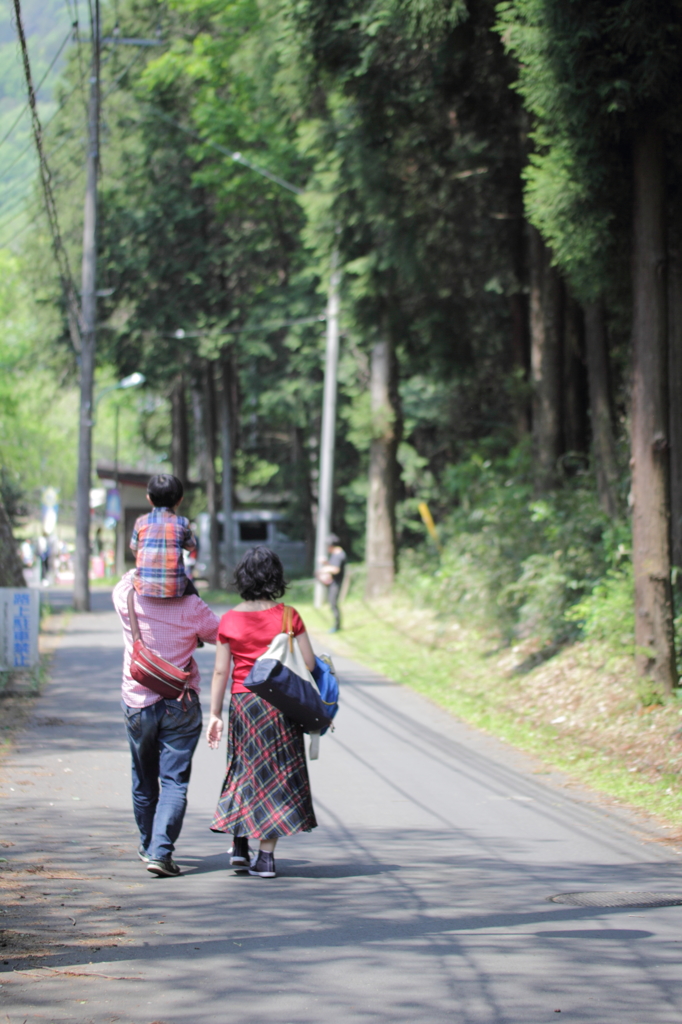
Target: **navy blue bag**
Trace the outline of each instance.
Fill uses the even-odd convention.
[[[331,659],[329,655],[324,654],[320,657],[316,656],[316,664],[312,674],[320,694],[321,700],[326,709],[329,718],[333,719],[338,712],[339,686]],[[320,729],[320,734],[324,735],[328,727]]]
[[[301,726],[305,732],[318,733],[331,725],[331,715],[315,685],[301,653],[292,628],[293,608],[285,606],[283,614],[282,631],[275,637],[265,653],[257,659],[243,684],[250,690],[268,702]]]

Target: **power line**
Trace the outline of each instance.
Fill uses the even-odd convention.
[[[4,218],[19,206],[23,204],[26,199],[30,194],[33,188],[33,182],[30,181],[27,188],[17,196],[15,196],[10,200],[0,205],[0,225],[4,220]]]
[[[13,214],[0,222],[0,229],[3,229],[24,214],[31,211],[34,207],[30,205],[27,207],[23,207]]]
[[[0,205],[0,228],[9,223],[23,211],[21,209],[14,216],[6,217],[29,197],[34,186],[34,182],[30,181],[26,190],[18,196],[15,196],[13,201],[8,204]],[[75,174],[68,178],[60,180],[56,182],[63,187],[67,187],[79,176]],[[57,166],[57,174],[68,165],[68,159]],[[4,206],[8,206],[7,210]]]
[[[66,96],[66,97],[57,109],[43,125],[43,136],[46,133],[48,128],[55,118],[66,106],[68,102],[75,92],[79,87],[77,84]],[[35,140],[30,139],[26,146],[19,152],[13,161],[4,168],[5,173],[0,180],[0,183],[7,180],[8,176],[7,172],[13,168],[32,146]],[[73,136],[74,132],[70,132],[70,136]]]
[[[11,184],[7,186],[5,190],[0,189],[0,217],[2,216],[2,212],[7,206],[11,204],[16,197],[17,190],[22,197],[28,195],[33,186],[33,182],[30,178],[27,180],[25,175],[20,177],[15,177]],[[69,135],[64,137],[53,149],[50,155],[50,160],[53,161],[55,156],[63,147],[67,143],[71,141],[75,133],[71,132]],[[52,169],[53,173],[63,167],[63,162],[56,167],[52,162]]]
[[[130,45],[141,47],[152,47],[165,45],[162,40],[157,40],[138,38],[114,36],[100,38],[101,44]]]
[[[143,54],[143,50],[139,50],[128,64],[114,79],[108,91],[102,96],[102,103],[116,90],[118,83],[140,58]]]
[[[155,106],[148,104],[149,108],[160,118],[203,144],[220,152],[226,156],[298,195],[303,194],[303,189],[259,166],[250,161],[239,151],[233,151],[213,141],[205,139],[196,132],[184,126],[168,116]]]
[[[0,249],[4,249],[18,238],[27,230],[39,220],[43,211],[39,210],[37,214],[17,231],[11,235],[6,237],[4,240],[0,241]]]
[[[228,336],[245,333],[271,332],[285,327],[320,322],[325,322],[327,318],[326,313],[318,315],[286,320],[267,322],[257,325],[238,328],[218,332],[217,336]],[[182,328],[167,336],[179,339],[212,335],[211,331],[204,331],[186,332]]]
[[[51,158],[68,142],[72,140],[77,133],[78,129],[74,129],[62,136],[62,140],[55,146],[50,155]],[[26,154],[33,144],[33,139],[31,139],[27,145],[12,163],[7,168],[8,171]],[[9,175],[6,175],[0,179],[0,185],[8,180]],[[45,124],[44,129],[44,133],[47,126]]]
[[[78,14],[76,8],[72,6],[72,0],[66,0],[69,16],[71,18],[72,24],[76,24],[78,21]]]
[[[29,214],[34,210],[38,211],[41,205],[40,200],[36,198],[34,201],[28,203],[26,206],[10,216],[8,216],[0,222],[0,230],[5,228],[24,213]],[[62,186],[69,187],[77,178],[79,174],[75,174],[61,182]],[[7,238],[7,244],[23,233],[25,227],[21,227],[15,234]],[[34,222],[33,219],[29,224]]]
[[[58,265],[61,282],[66,297],[69,326],[72,342],[76,351],[80,350],[80,312],[68,258],[60,233],[57,210],[53,192],[50,172],[44,155],[41,123],[38,115],[35,91],[33,85],[29,58],[22,19],[20,0],[13,0],[30,106],[33,132],[38,154],[42,185],[55,256]]]
[[[38,93],[57,61],[70,37],[73,35],[73,25],[72,25],[51,63],[36,88],[36,94]],[[0,147],[6,142],[14,130],[24,114],[29,107],[28,101],[21,109],[16,119],[6,134],[0,141]]]
[[[33,204],[11,216],[7,216],[15,206],[11,206],[9,210],[2,211],[7,202],[1,202],[0,207],[0,232],[24,213],[33,209]],[[58,108],[43,125],[43,136],[58,114],[62,111],[81,85],[80,81],[66,95]],[[105,93],[103,100],[107,98],[115,91],[120,80],[140,58],[143,51],[139,50],[133,58],[115,78],[109,90]],[[0,244],[0,248],[4,247],[22,234],[30,226],[39,218],[35,217],[13,235],[9,236]],[[68,142],[72,140],[77,130],[75,129],[68,133],[52,151],[51,158]],[[34,140],[30,140],[26,147],[20,152],[12,163],[7,168],[8,172],[19,161],[32,146]],[[75,180],[76,175],[59,184],[67,186]],[[29,195],[31,190],[31,185],[21,196],[20,201]],[[11,196],[11,192],[3,198],[6,200]]]
[[[79,85],[82,99],[87,116],[87,99],[85,85],[85,70],[83,65],[82,48],[82,41],[78,24],[78,4],[76,0],[76,22],[77,26],[76,31],[76,48],[78,64]]]

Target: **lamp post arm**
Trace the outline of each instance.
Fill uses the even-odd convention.
[[[104,388],[96,395],[93,405],[93,412],[96,408],[103,397],[112,392],[120,389],[120,384],[114,384],[116,385],[111,385]]]

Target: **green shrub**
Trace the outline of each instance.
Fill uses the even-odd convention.
[[[531,447],[522,445],[503,457],[487,458],[485,449],[472,451],[469,458],[446,468],[441,481],[441,508],[432,502],[443,544],[439,555],[431,543],[403,554],[399,582],[412,599],[445,613],[500,632],[509,639],[533,637],[548,645],[564,642],[587,628],[588,614],[584,602],[614,600],[613,589],[620,587],[618,600],[624,601],[618,567],[627,553],[629,524],[610,520],[599,510],[592,473],[584,471],[565,477],[556,489],[540,498],[534,497]],[[411,510],[405,502],[405,515]]]
[[[546,645],[563,641],[569,628],[565,615],[570,592],[568,588],[569,579],[562,569],[560,559],[556,554],[532,554],[522,563],[520,576],[506,589],[506,595],[516,609],[516,633],[520,638],[534,637]]]
[[[625,653],[634,654],[634,583],[631,563],[627,563],[619,567],[611,569],[593,588],[591,592],[571,607],[566,614],[567,619],[579,625],[584,636],[605,642],[617,653]]]

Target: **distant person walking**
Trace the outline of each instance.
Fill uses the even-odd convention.
[[[317,569],[316,578],[327,587],[328,598],[333,617],[333,626],[329,633],[335,633],[341,629],[341,617],[339,605],[339,600],[345,573],[345,566],[347,558],[345,551],[341,546],[339,537],[332,533],[328,538],[328,550],[326,562]]]
[[[134,813],[140,836],[138,855],[150,872],[160,876],[173,876],[181,873],[172,856],[185,814],[192,759],[202,728],[202,714],[199,700],[200,674],[192,655],[199,641],[215,644],[219,619],[197,595],[162,599],[140,595],[134,588],[135,570],[130,570],[113,590],[113,602],[122,624],[125,649],[123,662],[122,705],[132,760],[132,792]],[[128,603],[131,589],[133,593],[133,604],[144,646],[176,666],[192,671],[189,680],[190,696],[182,701],[164,698],[134,680],[129,672],[133,642]]]
[[[316,827],[306,763],[302,728],[260,697],[246,688],[244,682],[257,658],[264,653],[275,636],[282,631],[284,605],[280,600],[286,588],[282,564],[278,556],[266,547],[256,547],[245,554],[235,570],[235,580],[242,602],[223,616],[219,624],[207,740],[212,750],[218,747],[223,731],[223,702],[232,662],[232,694],[230,708],[226,775],[212,826],[212,831],[232,833],[231,864],[235,870],[266,878],[276,876],[274,851],[278,838]],[[303,622],[294,609],[292,627],[307,666],[312,671],[316,661]],[[259,840],[259,853],[252,858],[248,839]]]

